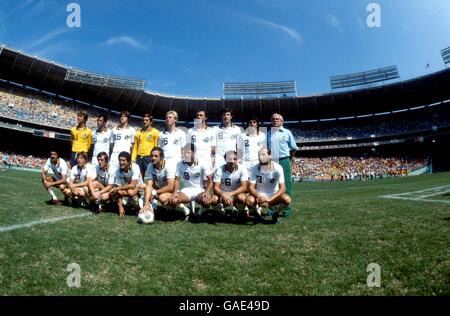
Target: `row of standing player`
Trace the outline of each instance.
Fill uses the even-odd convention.
[[[131,162],[131,155],[125,151],[119,154],[119,168],[112,173],[109,167],[107,154],[103,152],[97,156],[99,164],[95,169],[87,163],[87,153],[77,153],[77,165],[72,168],[69,178],[66,183],[67,165],[63,159],[59,158],[56,152],[51,152],[51,157],[43,168],[42,175],[43,184],[49,192],[54,197],[51,187],[58,186],[67,198],[88,199],[101,210],[103,205],[112,201],[116,201],[120,216],[125,216],[124,198],[140,202],[139,218],[146,223],[154,222],[154,209],[179,210],[187,217],[192,214],[202,216],[208,209],[224,214],[227,208],[236,215],[246,218],[251,214],[261,220],[261,208],[274,208],[271,222],[276,222],[279,215],[289,208],[291,200],[286,191],[283,168],[272,160],[270,149],[263,147],[258,151],[259,163],[252,167],[249,175],[245,166],[238,164],[237,152],[229,151],[224,155],[225,164],[215,170],[198,163],[195,144],[187,144],[183,149],[183,158],[174,170],[172,165],[166,163],[164,151],[156,146],[151,152],[151,160],[144,183],[138,166]],[[46,173],[51,168],[55,176],[51,179]],[[194,203],[200,206],[197,213],[195,207],[189,208]],[[181,183],[183,187],[180,191]]]

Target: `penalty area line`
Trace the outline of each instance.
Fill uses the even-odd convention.
[[[26,228],[30,228],[34,226],[52,223],[73,219],[87,217],[93,215],[90,213],[85,213],[87,214],[82,214],[69,216],[65,216],[61,217],[46,219],[45,220],[33,221],[28,223],[13,225],[12,226],[0,227],[0,234],[3,233],[12,231]]]

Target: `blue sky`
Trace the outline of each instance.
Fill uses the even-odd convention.
[[[296,80],[300,96],[331,91],[328,77],[397,64],[403,80],[445,68],[439,51],[450,45],[450,0],[318,0],[314,1],[292,0],[123,0],[0,0],[0,42],[19,50],[70,66],[104,74],[142,78],[149,80],[148,90],[175,96],[222,97],[222,82],[246,82]],[[81,7],[81,28],[68,29],[66,6],[71,2],[77,2]],[[370,2],[380,3],[382,28],[369,28],[365,22],[369,13],[365,10]]]

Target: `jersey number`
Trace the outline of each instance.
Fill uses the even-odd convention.
[[[260,183],[261,185],[262,181],[262,176],[257,176],[257,183]]]
[[[193,144],[194,143],[196,142],[196,136],[194,135],[193,134],[191,138]]]
[[[249,147],[250,146],[249,141],[250,140],[245,140],[245,147]]]
[[[166,138],[164,139],[163,140],[163,146],[167,146],[168,144],[168,139]]]
[[[230,178],[226,178],[225,181],[225,185],[227,186],[231,186],[232,184],[231,179]]]
[[[189,180],[190,178],[190,176],[188,172],[185,172],[184,174],[184,178],[185,180]]]

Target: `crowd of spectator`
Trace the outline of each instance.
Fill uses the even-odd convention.
[[[376,137],[417,131],[450,126],[450,111],[441,106],[440,108],[417,111],[410,111],[391,115],[351,120],[327,122],[292,124],[285,126],[293,132],[295,138],[301,142],[312,142],[365,137]],[[0,115],[23,121],[30,121],[45,125],[55,126],[55,121],[59,127],[69,129],[77,124],[77,114],[81,109],[89,113],[88,128],[96,128],[96,119],[103,110],[71,101],[18,87],[0,83]],[[117,124],[119,117],[117,113],[110,112],[108,126],[110,128]],[[133,116],[130,121],[130,125],[136,128],[141,127],[141,120]],[[159,129],[164,128],[164,123],[155,121],[154,126]]]
[[[77,113],[82,110],[87,111],[89,118],[87,125],[90,129],[95,129],[97,125],[96,123],[97,117],[105,111],[73,102],[69,100],[62,99],[46,95],[19,87],[13,87],[0,84],[0,112],[2,116],[11,118],[23,121],[27,121],[44,125],[55,126],[56,123],[59,128],[69,129],[77,125]],[[109,112],[108,114],[109,120],[107,126],[112,129],[119,122],[119,113]],[[141,127],[142,123],[141,119],[134,117],[130,118],[130,125],[136,128]]]
[[[40,169],[46,163],[46,159],[30,155],[26,155],[28,156],[13,153],[5,152],[0,152],[1,161],[0,163],[7,166],[12,167],[18,167],[34,169]]]
[[[302,142],[307,142],[328,141],[346,139],[367,138],[394,135],[426,130],[432,130],[438,128],[450,126],[450,112],[446,109],[432,110],[405,112],[401,114],[392,114],[388,116],[383,116],[352,120],[311,123],[302,123],[293,128],[293,126],[288,126],[292,131],[296,139]]]
[[[386,176],[400,176],[407,175],[412,171],[428,166],[428,159],[413,159],[394,157],[387,158],[385,157],[328,157],[324,158],[294,158],[291,163],[292,174],[294,178],[298,180],[303,179],[330,180],[342,181],[343,180],[368,179],[380,178]]]

